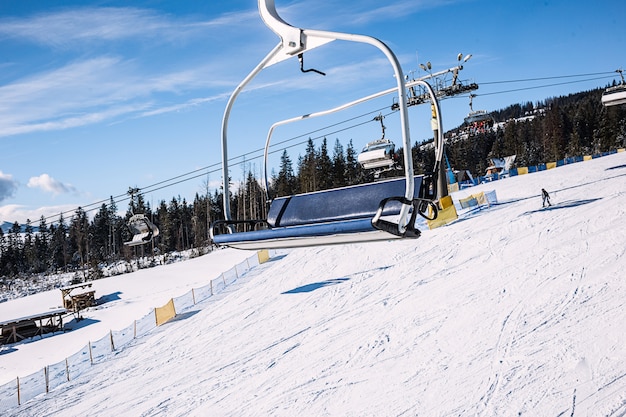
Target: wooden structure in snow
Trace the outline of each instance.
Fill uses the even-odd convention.
[[[89,282],[88,283],[76,284],[59,289],[62,293],[63,305],[64,308],[77,314],[84,309],[96,305],[95,296],[95,290],[91,290],[92,284],[93,283]]]
[[[42,337],[47,333],[53,333],[57,331],[63,331],[63,317],[68,311],[64,308],[59,308],[28,316],[11,319],[0,322],[0,344],[6,344],[15,343],[38,335]]]

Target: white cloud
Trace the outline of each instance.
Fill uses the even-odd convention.
[[[4,221],[12,223],[17,222],[24,225],[29,218],[31,221],[31,225],[38,226],[41,216],[47,219],[46,222],[49,225],[58,221],[60,213],[66,213],[63,218],[67,221],[72,215],[67,213],[76,209],[75,205],[46,206],[33,209],[22,205],[10,204],[11,205],[0,206],[0,223],[4,222]]]
[[[8,174],[4,174],[1,170],[0,173],[0,201],[4,200],[8,198],[12,197],[17,189],[18,184],[14,179],[13,181],[12,175]]]
[[[66,47],[71,45],[88,43],[96,41],[103,41],[107,42],[141,38],[157,38],[161,40],[174,40],[210,28],[240,25],[246,20],[257,18],[257,14],[250,12],[223,15],[211,20],[199,21],[182,18],[173,18],[168,15],[158,13],[152,10],[128,7],[87,7],[77,9],[60,11],[51,13],[43,13],[26,18],[10,18],[0,19],[0,35],[28,40],[35,43],[59,47]]]
[[[211,84],[218,83],[214,80],[208,80],[207,73],[211,73],[211,68],[201,67],[190,70],[174,71],[148,76],[132,62],[113,57],[101,57],[79,62],[75,62],[46,73],[36,74],[20,81],[0,87],[0,137],[39,131],[59,130],[113,120],[120,117],[131,117],[135,115],[143,115],[147,112],[162,113],[191,105],[197,105],[211,99],[184,99],[175,105],[169,104],[159,105],[155,95],[166,93],[172,94],[175,100],[180,101],[179,92],[200,88],[204,90]],[[217,99],[223,98],[217,93]]]
[[[153,10],[134,8],[105,8],[87,7],[35,14],[24,17],[0,17],[0,39],[20,45],[14,49],[38,51],[33,55],[41,58],[41,65],[22,62],[22,56],[4,58],[14,69],[8,77],[17,77],[0,86],[0,137],[37,132],[60,130],[93,124],[161,114],[186,108],[214,99],[222,99],[224,90],[230,91],[234,82],[228,66],[216,59],[227,46],[216,40],[243,36],[237,28],[259,20],[255,9],[213,16],[208,19],[195,16],[176,16]],[[70,53],[58,54],[57,48],[66,49]],[[232,54],[223,54],[230,60]],[[36,44],[34,49],[26,43]],[[163,59],[170,56],[176,59]]]
[[[453,6],[458,3],[466,2],[472,0],[390,0],[383,2],[372,0],[362,0],[358,2],[347,2],[343,0],[329,0],[322,2],[313,2],[306,0],[292,3],[288,6],[278,6],[278,13],[289,23],[295,26],[314,28],[325,28],[353,26],[362,26],[380,22],[388,22],[395,19],[404,18],[428,9]]]
[[[42,191],[50,192],[54,194],[60,194],[67,193],[76,192],[75,187],[70,184],[66,184],[59,181],[55,179],[44,173],[37,177],[31,177],[26,185],[31,188],[38,188],[44,190]]]

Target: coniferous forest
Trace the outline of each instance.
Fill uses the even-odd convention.
[[[114,198],[90,215],[79,207],[68,219],[61,216],[50,223],[43,217],[35,224],[29,220],[24,226],[15,222],[9,231],[0,231],[0,282],[10,286],[11,280],[17,277],[73,271],[81,271],[84,280],[100,278],[102,265],[113,262],[195,248],[211,247],[208,230],[211,222],[223,218],[222,205],[223,193],[217,189],[213,194],[195,195],[193,202],[177,196],[152,208],[140,194],[133,198],[126,214],[120,217]],[[626,106],[603,107],[600,102],[602,88],[536,103],[516,104],[491,113],[496,122],[493,129],[473,130],[463,125],[446,133],[446,152],[450,165],[456,169],[469,170],[474,177],[484,175],[491,158],[516,155],[515,166],[528,166],[577,156],[601,153],[626,146]],[[362,170],[357,161],[358,152],[350,141],[344,145],[338,139],[330,140],[324,138],[317,146],[310,138],[304,154],[293,160],[286,150],[281,155],[279,168],[273,172],[268,197],[256,176],[250,170],[230,197],[233,217],[239,220],[265,218],[268,198],[356,184],[374,180],[373,173]],[[159,229],[161,234],[150,244],[131,247],[122,244],[133,237],[125,223],[133,213],[144,213]],[[433,167],[434,157],[431,139],[414,145],[412,151],[416,174],[428,173]],[[393,176],[399,173],[387,172],[380,176]]]

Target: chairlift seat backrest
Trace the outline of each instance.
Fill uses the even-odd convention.
[[[142,214],[134,214],[128,221],[128,226],[134,234],[132,240],[123,243],[128,246],[133,246],[146,243],[150,241],[154,238],[159,235],[159,231],[158,227],[148,220],[146,216]]]
[[[277,198],[273,200],[268,215],[267,222],[272,227],[286,227],[369,218],[373,218],[381,203],[385,198],[405,196],[405,178],[401,178],[341,188]],[[390,201],[385,207],[383,216],[400,214],[401,205],[398,201]],[[418,197],[422,182],[422,176],[415,176],[414,197]]]
[[[133,229],[134,233],[139,234],[144,234],[148,233],[152,230],[151,229],[147,223],[143,220],[132,223],[129,224],[129,227]]]

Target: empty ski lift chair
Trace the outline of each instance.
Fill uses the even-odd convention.
[[[144,214],[135,214],[128,220],[127,224],[129,228],[134,234],[131,240],[123,243],[127,246],[133,246],[145,244],[150,242],[159,235],[159,228],[151,222]]]
[[[385,127],[383,121],[384,116],[380,115],[373,118],[381,123],[382,134],[381,138],[367,143],[363,150],[358,154],[357,159],[358,163],[365,169],[391,169],[396,163],[394,159],[395,144],[390,140],[385,138]]]
[[[464,119],[465,123],[469,125],[473,123],[476,123],[489,121],[493,121],[491,114],[484,110],[473,110],[472,98],[477,96],[470,93],[470,101],[469,105],[470,109],[470,113]]]
[[[432,177],[417,176],[413,175],[413,167],[405,81],[397,58],[387,46],[377,39],[367,36],[297,28],[288,24],[278,16],[273,0],[259,0],[258,4],[261,17],[265,24],[281,38],[280,42],[252,71],[239,85],[232,94],[227,104],[222,121],[222,170],[224,195],[229,196],[228,146],[227,137],[228,121],[233,104],[240,92],[263,69],[275,63],[296,56],[300,59],[301,71],[306,72],[302,67],[303,52],[336,40],[340,40],[370,44],[384,53],[393,67],[397,84],[396,88],[352,102],[354,104],[391,92],[397,93],[399,106],[404,154],[404,178],[272,199],[267,219],[238,221],[231,218],[230,202],[228,198],[224,198],[225,219],[213,223],[209,234],[216,245],[255,250],[260,249],[283,248],[419,237],[420,233],[415,224],[417,213],[425,217],[428,210],[435,218],[437,213],[435,189],[431,183]],[[436,163],[433,172],[437,172],[443,156],[443,131],[438,103],[432,89],[428,83],[421,81],[431,97],[434,121],[433,130],[437,128],[436,147]],[[270,137],[275,126],[271,126],[266,145],[266,160]],[[294,119],[310,118],[311,114]],[[250,230],[237,231],[243,226]],[[330,111],[343,109],[346,105]],[[265,185],[267,190],[267,167]],[[319,114],[328,114],[330,110]]]
[[[603,93],[601,99],[602,104],[606,107],[617,105],[626,104],[626,82],[624,78],[622,68],[615,71],[620,74],[621,80],[620,84],[607,88]]]

